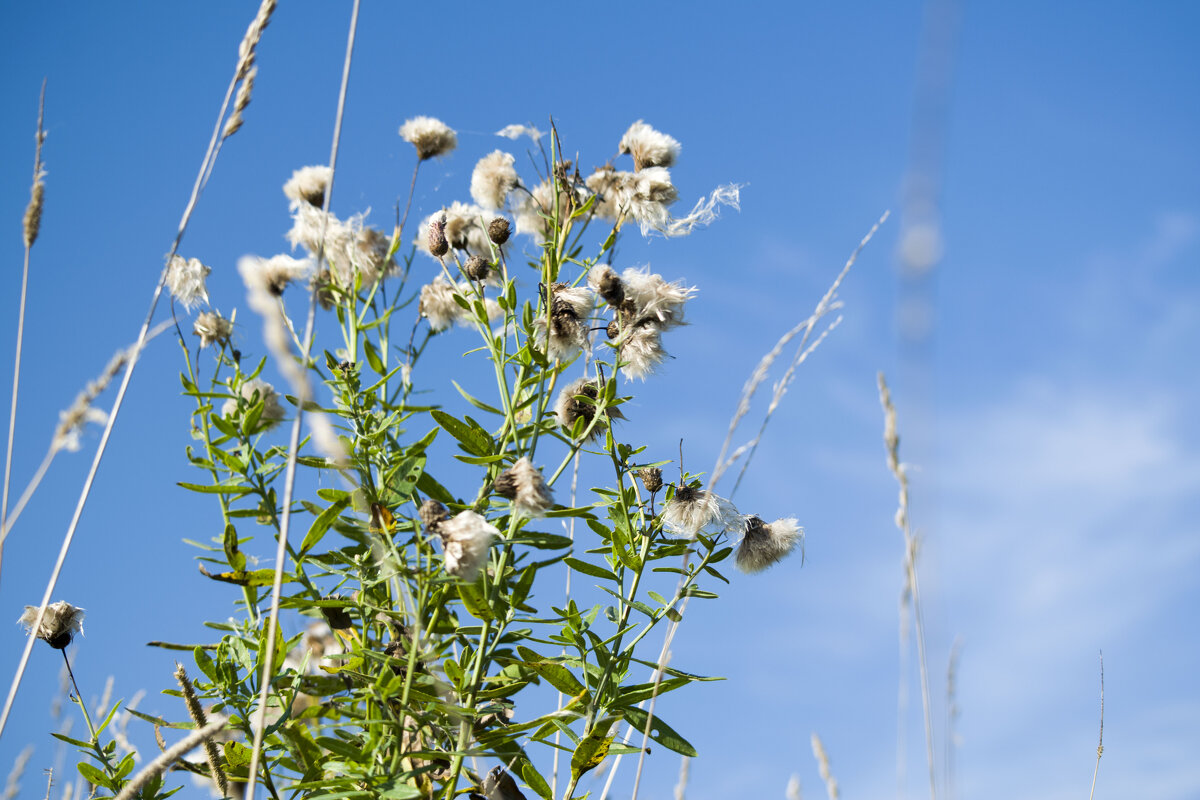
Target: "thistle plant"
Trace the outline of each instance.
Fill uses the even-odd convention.
[[[214,498],[223,532],[202,548],[200,570],[232,593],[239,614],[216,627],[223,637],[195,649],[191,723],[154,719],[161,727],[200,725],[200,703],[229,717],[229,741],[196,772],[220,773],[250,796],[454,797],[469,791],[492,797],[574,798],[585,774],[623,753],[640,753],[646,746],[616,740],[622,722],[677,754],[698,755],[682,733],[651,713],[653,698],[706,679],[664,662],[658,646],[690,598],[714,598],[729,557],[750,573],[786,557],[803,537],[795,518],[770,523],[741,512],[677,463],[678,481],[664,487],[661,470],[676,460],[628,438],[622,407],[663,362],[696,288],[644,268],[615,266],[615,245],[626,235],[682,235],[713,220],[720,204],[737,205],[737,187],[723,187],[679,217],[669,171],[681,150],[677,141],[638,120],[619,142],[634,163],[629,171],[606,164],[586,176],[564,152],[556,129],[536,140],[543,160],[535,175],[518,175],[513,154],[498,150],[481,158],[465,187],[474,202],[454,201],[388,233],[328,210],[334,169],[302,166],[283,184],[294,222],[286,237],[307,257],[245,258],[239,265],[251,310],[264,319],[264,347],[234,338],[232,325],[214,309],[199,311],[182,346],[184,393],[194,400],[188,458],[199,474],[180,485]],[[399,129],[426,170],[456,145],[456,133],[437,119],[417,116]],[[464,353],[453,399],[422,383],[435,336]],[[174,262],[179,308],[209,303],[202,255]],[[281,542],[287,557],[272,568],[254,566],[264,544],[284,534],[284,515],[309,519],[303,535]],[[277,425],[303,411],[309,435],[294,449],[278,440]],[[295,308],[317,306],[315,346],[300,333]],[[463,387],[478,385],[472,370],[489,375],[494,388],[481,397]],[[589,492],[567,490],[582,475],[595,481]],[[298,472],[290,505],[284,479],[290,467]],[[283,393],[263,376],[280,373],[291,393]],[[277,608],[283,615],[273,637],[266,619]],[[575,591],[561,593],[565,571],[575,574]]]

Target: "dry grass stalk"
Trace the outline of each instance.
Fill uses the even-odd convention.
[[[23,218],[24,254],[14,364],[14,373],[4,472],[2,496],[0,503],[0,567],[3,562],[3,532],[6,528],[11,477],[11,470],[21,366],[21,361],[30,258],[30,251],[39,233],[44,201],[44,180],[45,172],[42,160],[42,149],[46,136],[44,129],[44,101],[46,84],[44,79],[40,94],[31,198]]]
[[[277,630],[283,571],[285,566],[301,426],[305,408],[304,403],[299,403],[291,430],[286,467],[281,516],[272,587],[270,611],[266,631],[266,655],[263,661],[255,729],[244,799],[253,800],[255,791],[265,729],[269,693],[276,664],[275,639]],[[354,0],[351,13],[347,45],[331,147],[328,182],[325,194],[323,210],[327,212],[330,207],[351,65],[360,5],[359,0]],[[307,363],[312,343],[317,297],[315,292],[310,291],[307,319],[301,347],[301,362]],[[259,12],[264,27],[274,5],[273,0],[264,0]],[[323,244],[315,267],[320,271],[323,252]],[[320,241],[325,242],[325,231],[322,229]]]
[[[207,725],[194,731],[182,740],[162,753],[129,781],[113,800],[132,800],[152,778],[162,773],[176,761],[224,729],[228,723],[227,717],[216,715]]]
[[[207,718],[183,665],[177,662],[176,669],[174,675],[179,685],[190,717],[199,729],[207,725]],[[220,754],[214,742],[210,739],[205,739],[203,745],[211,779],[218,788],[223,796],[229,796],[229,783],[220,763]]]
[[[685,800],[686,788],[689,780],[690,764],[691,759],[687,756],[682,756],[681,760],[679,778],[677,784],[674,788],[674,800]]]
[[[1104,687],[1103,656],[1101,650],[1100,657],[1100,711],[1099,740],[1096,753],[1096,762],[1091,789],[1089,796],[1089,800],[1093,800],[1098,775],[1098,771],[1103,751],[1104,698]]]
[[[961,656],[961,641],[956,637],[952,644],[948,661],[946,690],[947,694],[945,751],[946,755],[946,777],[945,794],[947,798],[953,798],[955,785],[955,754],[958,743],[958,737],[956,733],[956,724],[960,711],[957,700],[957,678],[959,661]]]
[[[732,418],[709,484],[711,489],[744,452],[750,451],[747,461],[752,457],[767,423],[794,376],[795,370],[808,356],[824,337],[825,333],[809,346],[812,332],[823,317],[842,306],[836,295],[838,289],[861,252],[890,214],[886,211],[863,238],[814,310],[813,314],[783,335],[772,349],[762,358],[745,385],[736,410]],[[773,399],[756,437],[727,457],[736,430],[742,419],[749,413],[751,401],[760,385],[769,377],[769,370],[787,345],[796,335],[801,337],[797,353],[783,380],[776,385]],[[836,326],[836,321],[826,332]]]
[[[14,765],[7,778],[4,796],[5,800],[12,800],[18,795],[20,788],[20,782],[26,767],[34,751],[33,745],[27,745],[18,755],[14,762]]]
[[[914,628],[918,651],[918,660],[921,683],[928,772],[931,798],[936,798],[932,720],[932,707],[929,684],[923,620],[916,563],[918,540],[912,533],[909,515],[909,483],[906,465],[899,459],[899,439],[896,412],[884,374],[880,372],[877,377],[881,403],[885,416],[884,440],[888,466],[899,486],[897,511],[895,517],[895,523],[903,535],[905,542],[905,583],[904,597],[911,602]]]
[[[820,775],[825,784],[829,800],[839,800],[839,789],[837,780],[832,774],[829,759],[819,736],[814,732],[811,736],[811,743],[814,756],[817,761]]]

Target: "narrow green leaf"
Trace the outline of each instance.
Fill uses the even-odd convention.
[[[463,582],[458,583],[457,587],[459,596],[467,610],[475,617],[483,621],[494,619],[492,612],[488,605],[486,597],[478,582]]]
[[[579,777],[598,766],[605,758],[614,737],[607,734],[612,725],[600,724],[592,732],[579,743],[571,758],[572,779],[577,781]]]
[[[235,768],[247,767],[250,763],[252,753],[251,749],[240,743],[236,742],[225,742],[223,746],[225,758],[229,766]]]
[[[531,763],[527,761],[521,766],[521,777],[532,790],[545,800],[552,800],[553,796],[550,787],[546,781]]]
[[[504,416],[504,412],[484,403],[473,396],[466,391],[456,382],[452,380],[452,383],[459,393],[473,406],[480,409],[500,416]]]
[[[216,665],[212,658],[202,646],[196,646],[193,650],[193,657],[197,666],[209,680],[215,683],[218,682],[218,673]]]
[[[316,546],[334,522],[350,502],[350,497],[343,497],[322,511],[315,519],[305,536],[298,553],[303,555]]]
[[[239,570],[214,574],[205,569],[203,565],[199,565],[200,572],[211,579],[243,586],[257,587],[264,586],[272,586],[274,581],[274,570],[265,568],[251,571]],[[284,584],[295,580],[286,574],[281,577]]]
[[[372,369],[379,375],[385,375],[387,371],[383,363],[379,350],[369,339],[363,338],[362,342],[365,358]]]
[[[224,531],[223,540],[223,545],[227,560],[230,566],[234,570],[244,570],[246,563],[246,557],[238,548],[238,538],[236,529],[233,524],[227,524]]]
[[[91,764],[86,762],[79,762],[76,766],[81,775],[91,784],[102,787],[111,791],[115,791],[113,784],[103,772]]]
[[[518,653],[528,666],[555,688],[563,693],[573,697],[583,693],[586,689],[571,672],[563,664],[543,659],[541,655],[530,649],[522,646],[518,646]]]
[[[184,482],[177,482],[177,486],[196,492],[210,494],[227,494],[241,496],[251,491],[252,487],[241,485],[230,485],[226,484],[208,485],[203,485]]]
[[[442,428],[458,441],[463,449],[472,455],[479,456],[486,456],[492,453],[492,441],[490,436],[480,428],[460,420],[438,409],[434,409],[430,413]]]
[[[648,719],[650,723],[650,738],[667,748],[682,755],[690,757],[697,757],[698,753],[693,746],[656,715],[651,720],[648,713],[642,709],[634,707],[628,707],[621,710],[622,716],[638,731],[645,731]]]
[[[590,576],[613,581],[614,582],[619,582],[617,576],[609,570],[603,567],[571,557],[565,557],[564,561],[568,566],[577,571]]]

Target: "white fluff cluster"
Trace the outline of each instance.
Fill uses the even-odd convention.
[[[252,292],[263,292],[278,298],[291,283],[304,277],[311,270],[311,263],[307,260],[299,260],[284,254],[280,254],[267,259],[249,255],[238,260],[238,269],[248,289]]]
[[[294,211],[302,205],[308,205],[319,209],[323,207],[332,173],[328,166],[307,166],[294,171],[291,177],[283,186],[283,192],[289,200],[289,209]]]
[[[607,265],[596,265],[589,271],[588,284],[615,312],[615,318],[608,328],[608,335],[624,362],[623,370],[628,378],[644,379],[661,365],[668,356],[661,343],[662,333],[684,323],[684,305],[696,290],[676,282],[667,282],[660,275],[651,273],[646,269],[627,268],[620,277]]]
[[[404,141],[414,144],[420,161],[450,153],[457,146],[457,137],[455,131],[438,119],[424,116],[419,116],[408,120],[400,127],[399,134]]]
[[[470,188],[471,195],[477,204],[485,209],[496,210],[504,206],[509,193],[519,185],[519,178],[514,167],[515,157],[498,149],[478,160],[472,174]]]
[[[233,331],[233,323],[221,316],[219,312],[210,311],[199,314],[193,324],[193,333],[200,337],[200,345],[202,349],[214,343],[227,343]]]
[[[259,378],[254,378],[243,383],[239,390],[240,397],[248,404],[253,404],[257,400],[263,402],[263,409],[260,416],[259,425],[259,431],[266,430],[274,426],[284,418],[285,412],[280,402],[280,395],[271,384]],[[239,401],[235,398],[228,398],[222,406],[221,416],[227,419],[233,416],[238,411]]]
[[[544,133],[531,125],[509,124],[495,134],[504,137],[514,141],[522,136],[527,136],[535,142],[540,140]]]
[[[622,154],[631,154],[634,160],[636,172],[649,167],[669,167],[673,165],[679,154],[681,147],[680,143],[672,137],[655,129],[642,121],[641,119],[632,124],[620,141],[618,150]]]
[[[481,255],[491,260],[492,244],[488,236],[486,220],[490,220],[495,214],[479,206],[455,201],[448,206],[427,216],[420,224],[416,241],[418,248],[433,258],[437,258],[430,249],[429,232],[431,225],[436,221],[444,222],[443,234],[451,250],[465,251],[469,255]]]
[[[462,307],[455,299],[455,294],[468,299],[473,297],[472,288],[465,284],[452,284],[442,275],[438,275],[432,282],[423,286],[420,291],[419,308],[419,315],[428,320],[432,332],[440,332],[454,324],[469,325],[472,320],[472,312]],[[504,315],[503,310],[493,298],[485,298],[484,303],[488,318],[493,321]]]
[[[803,531],[796,518],[782,518],[768,525],[758,516],[742,517],[743,534],[736,553],[736,561],[738,568],[747,573],[759,572],[779,561],[791,552],[797,544],[803,542]]]
[[[665,528],[678,535],[693,539],[700,531],[716,533],[726,530],[738,523],[741,518],[732,502],[709,491],[688,486],[676,487],[671,501],[667,503],[662,515]]]
[[[211,272],[211,268],[205,265],[195,258],[185,259],[178,255],[174,255],[169,262],[166,283],[173,297],[190,312],[192,306],[199,302],[209,303],[205,282],[207,277]]]
[[[467,581],[473,581],[478,575],[482,566],[486,559],[488,550],[493,540],[500,536],[500,531],[479,514],[469,509],[461,512],[451,519],[441,522],[436,529],[443,542],[445,568],[448,573]]]
[[[513,501],[513,510],[519,515],[531,518],[542,517],[554,504],[553,496],[542,475],[533,465],[528,457],[523,456],[495,480],[493,488],[500,495]]]
[[[321,251],[321,237],[324,232],[324,257],[336,282],[342,287],[354,288],[356,274],[361,275],[363,285],[369,286],[394,272],[397,266],[390,254],[391,240],[383,231],[363,225],[363,215],[355,215],[345,222],[315,206],[302,203],[294,208],[292,227],[286,235],[293,246],[303,245],[315,259]]]
[[[515,203],[516,229],[517,233],[535,236],[540,240],[545,240],[550,236],[552,228],[551,218],[556,216],[561,225],[566,219],[572,208],[580,205],[589,197],[585,187],[579,186],[568,188],[560,185],[557,198],[557,210],[554,206],[554,198],[553,179],[547,178],[540,183],[528,194],[522,193],[520,199]]]
[[[27,632],[46,642],[54,649],[65,649],[70,643],[74,635],[83,633],[82,624],[85,615],[83,609],[72,605],[64,601],[60,601],[45,606],[41,621],[35,632],[34,628],[41,606],[26,606],[18,622],[24,626]]]
[[[549,319],[540,313],[533,323],[537,339],[542,345],[549,360],[568,361],[588,347],[588,329],[587,325],[594,303],[593,295],[586,289],[579,287],[571,287],[563,283],[554,283],[549,298]]]

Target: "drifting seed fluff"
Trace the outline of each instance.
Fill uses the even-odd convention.
[[[728,184],[717,188],[707,198],[701,197],[688,215],[681,218],[672,218],[664,225],[656,227],[657,231],[666,237],[677,237],[689,235],[695,228],[707,226],[719,216],[720,206],[725,205],[740,211],[740,184]],[[643,235],[647,233],[643,224]]]
[[[517,514],[531,518],[542,517],[554,504],[553,496],[542,475],[532,464],[528,457],[523,456],[510,468],[498,476],[493,485],[493,489],[500,495],[513,501],[513,508]]]
[[[625,189],[628,196],[628,208],[630,216],[639,223],[643,236],[648,235],[651,229],[661,231],[669,225],[672,219],[668,207],[678,199],[678,192],[671,182],[669,170],[662,167],[649,167],[636,173],[632,186]]]
[[[472,173],[470,191],[472,197],[478,205],[486,209],[495,210],[503,207],[509,194],[520,182],[514,166],[515,156],[500,150],[496,150],[478,161]]]
[[[535,127],[528,125],[510,124],[495,133],[496,135],[507,138],[514,141],[523,136],[527,136],[536,143],[545,134]]]
[[[555,411],[559,424],[568,431],[572,431],[577,421],[582,419],[584,431],[596,416],[598,399],[600,391],[596,381],[585,378],[581,378],[564,388],[556,398]],[[596,420],[588,439],[595,439],[605,430],[606,422],[603,417]],[[605,413],[609,419],[625,419],[619,408],[610,407],[605,409]]]
[[[173,255],[169,263],[166,283],[173,297],[190,312],[193,305],[199,302],[209,303],[205,284],[205,280],[212,270],[195,258],[185,259],[178,255]]]
[[[732,503],[728,500],[705,490],[689,486],[677,486],[671,501],[663,508],[662,516],[665,527],[673,533],[693,539],[699,531],[705,530],[714,533],[728,529],[739,522],[740,516]]]
[[[289,200],[289,209],[294,211],[303,204],[319,209],[323,208],[326,194],[331,176],[331,169],[327,166],[307,166],[294,171],[291,177],[283,186],[283,192]]]
[[[271,384],[258,378],[254,378],[243,383],[239,391],[241,398],[249,405],[255,402],[255,397],[264,404],[260,417],[259,424],[259,431],[266,430],[278,424],[285,417],[285,411],[280,402],[280,396]],[[238,411],[239,405],[237,398],[231,398],[226,400],[222,407],[221,416],[225,418],[230,418]]]
[[[36,606],[26,606],[18,622],[25,627],[27,633],[47,642],[52,648],[62,650],[70,644],[75,634],[83,634],[82,624],[84,617],[84,609],[76,607],[64,601],[59,601],[45,607],[40,625],[34,630],[40,608]]]
[[[803,531],[795,518],[780,519],[768,525],[760,518],[756,516],[743,517],[744,532],[736,553],[736,561],[738,568],[747,573],[757,573],[776,563],[789,554],[803,538]]]
[[[448,573],[466,581],[473,581],[477,577],[486,558],[489,547],[494,539],[500,536],[500,530],[488,523],[485,518],[473,511],[465,510],[454,517],[439,524],[437,530],[443,542],[445,568]]]
[[[399,128],[399,135],[407,142],[413,144],[421,161],[446,154],[454,150],[457,144],[456,132],[439,120],[431,117],[419,116],[408,120]]]
[[[219,312],[208,311],[198,315],[193,325],[193,333],[200,337],[200,347],[205,348],[215,343],[224,344],[228,343],[233,331],[233,323],[221,316]]]
[[[311,269],[311,262],[307,260],[299,260],[285,254],[280,254],[267,259],[254,256],[241,257],[238,263],[238,269],[247,287],[252,293],[260,292],[279,298],[291,283],[303,277]]]
[[[684,305],[696,291],[696,287],[685,287],[677,282],[667,282],[658,274],[650,274],[647,268],[627,268],[622,274],[625,300],[633,322],[652,324],[663,331],[684,324]]]
[[[622,334],[617,346],[621,358],[624,362],[622,369],[628,379],[637,379],[644,380],[664,362],[668,354],[662,346],[660,330],[651,325],[637,325]]]
[[[670,167],[675,163],[681,148],[680,143],[674,138],[655,129],[642,121],[638,121],[632,124],[620,141],[618,149],[621,154],[629,154],[633,156],[636,172],[651,167]]]

